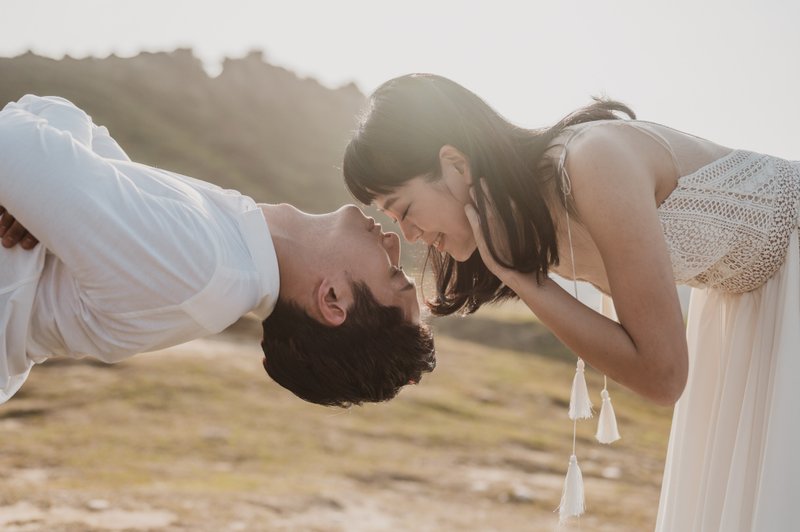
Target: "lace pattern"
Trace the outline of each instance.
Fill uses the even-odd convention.
[[[693,173],[681,178],[676,188],[658,209],[665,238],[669,247],[675,281],[696,287],[713,288],[732,293],[742,293],[756,289],[776,273],[784,261],[791,233],[798,225],[798,205],[800,201],[800,162],[793,162],[742,150],[736,150]]]

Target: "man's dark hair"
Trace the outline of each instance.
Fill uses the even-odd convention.
[[[423,373],[432,371],[435,366],[435,352],[432,334],[426,324],[415,324],[403,318],[401,308],[381,305],[374,297],[365,283],[352,283],[354,303],[348,311],[346,320],[339,326],[327,326],[314,319],[295,303],[279,300],[271,315],[263,323],[263,366],[272,379],[304,400],[322,405],[347,407],[365,402],[380,402],[393,398],[404,385],[419,382]]]

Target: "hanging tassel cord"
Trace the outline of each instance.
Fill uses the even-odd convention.
[[[559,522],[562,526],[572,517],[577,517],[583,514],[585,509],[585,495],[582,474],[577,462],[576,451],[577,429],[577,420],[592,417],[591,405],[586,384],[584,370],[585,364],[579,356],[570,399],[569,417],[573,420],[573,434],[572,451],[566,476],[559,508]],[[573,295],[577,299],[577,279],[569,215],[567,204],[567,196],[570,190],[570,184],[566,170],[562,170],[564,198],[570,254],[573,276]]]
[[[573,275],[573,294],[576,299],[578,299],[578,295],[577,278],[574,253],[569,213],[569,209],[567,205],[567,196],[571,189],[571,185],[565,185],[562,187],[564,190],[564,203],[569,246],[570,252],[571,267]],[[566,179],[563,181],[568,184],[570,180]]]
[[[601,411],[598,421],[597,440],[605,444],[611,443],[621,438],[619,434],[615,414],[607,388],[607,377],[604,373],[604,386],[601,394],[602,398]],[[578,300],[577,285],[577,278],[568,204],[568,197],[571,193],[571,182],[564,166],[563,158],[560,164],[562,177],[562,188],[564,199],[564,205],[571,264],[574,297]],[[570,417],[577,416],[581,418],[591,417],[591,404],[588,399],[588,390],[586,391],[589,412],[587,413],[585,404],[580,406],[571,404],[570,411]],[[576,393],[580,396],[585,386],[585,377],[582,386],[576,375],[571,399],[575,398]],[[579,358],[578,366],[583,362]]]

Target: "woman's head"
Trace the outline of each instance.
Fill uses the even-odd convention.
[[[372,95],[367,115],[348,146],[344,161],[344,174],[347,185],[356,198],[365,203],[374,203],[398,222],[406,239],[410,241],[420,240],[460,262],[466,261],[477,248],[463,208],[470,199],[469,192],[473,175],[488,175],[501,171],[508,171],[515,153],[509,146],[509,129],[517,130],[503,119],[476,95],[448,79],[428,74],[414,74],[394,79],[384,84]],[[501,152],[506,158],[496,157]]]
[[[568,125],[601,118],[614,118],[612,111],[621,107],[611,102],[599,102],[567,117],[552,128],[541,130],[523,129],[508,122],[476,95],[453,81],[431,74],[412,74],[387,81],[372,94],[365,116],[346,149],[343,167],[345,181],[352,194],[365,204],[373,203],[398,222],[408,241],[423,240],[429,247],[428,259],[434,270],[437,294],[428,304],[435,314],[448,314],[461,310],[471,313],[484,303],[515,296],[482,264],[463,206],[470,201],[476,205],[490,252],[499,259],[487,227],[486,216],[490,198],[499,224],[510,242],[509,260],[497,260],[503,265],[542,276],[546,275],[549,266],[558,262],[555,228],[545,198],[544,184],[553,182],[554,172],[544,155],[552,140]]]

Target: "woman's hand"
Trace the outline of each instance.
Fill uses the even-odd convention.
[[[9,213],[8,213],[4,207],[0,206],[0,238],[2,238],[2,245],[6,248],[11,248],[18,244],[24,249],[29,250],[33,248],[38,244],[38,240],[31,234]]]
[[[489,245],[484,237],[480,217],[475,206],[476,202],[474,190],[470,190],[470,195],[473,203],[465,205],[465,213],[470,224],[482,260],[489,270],[507,285],[510,279],[516,271],[502,266],[494,257],[489,249]],[[491,240],[494,248],[500,259],[506,262],[510,262],[510,255],[508,237],[496,221],[496,214],[485,185],[482,182],[486,207],[486,216]]]

